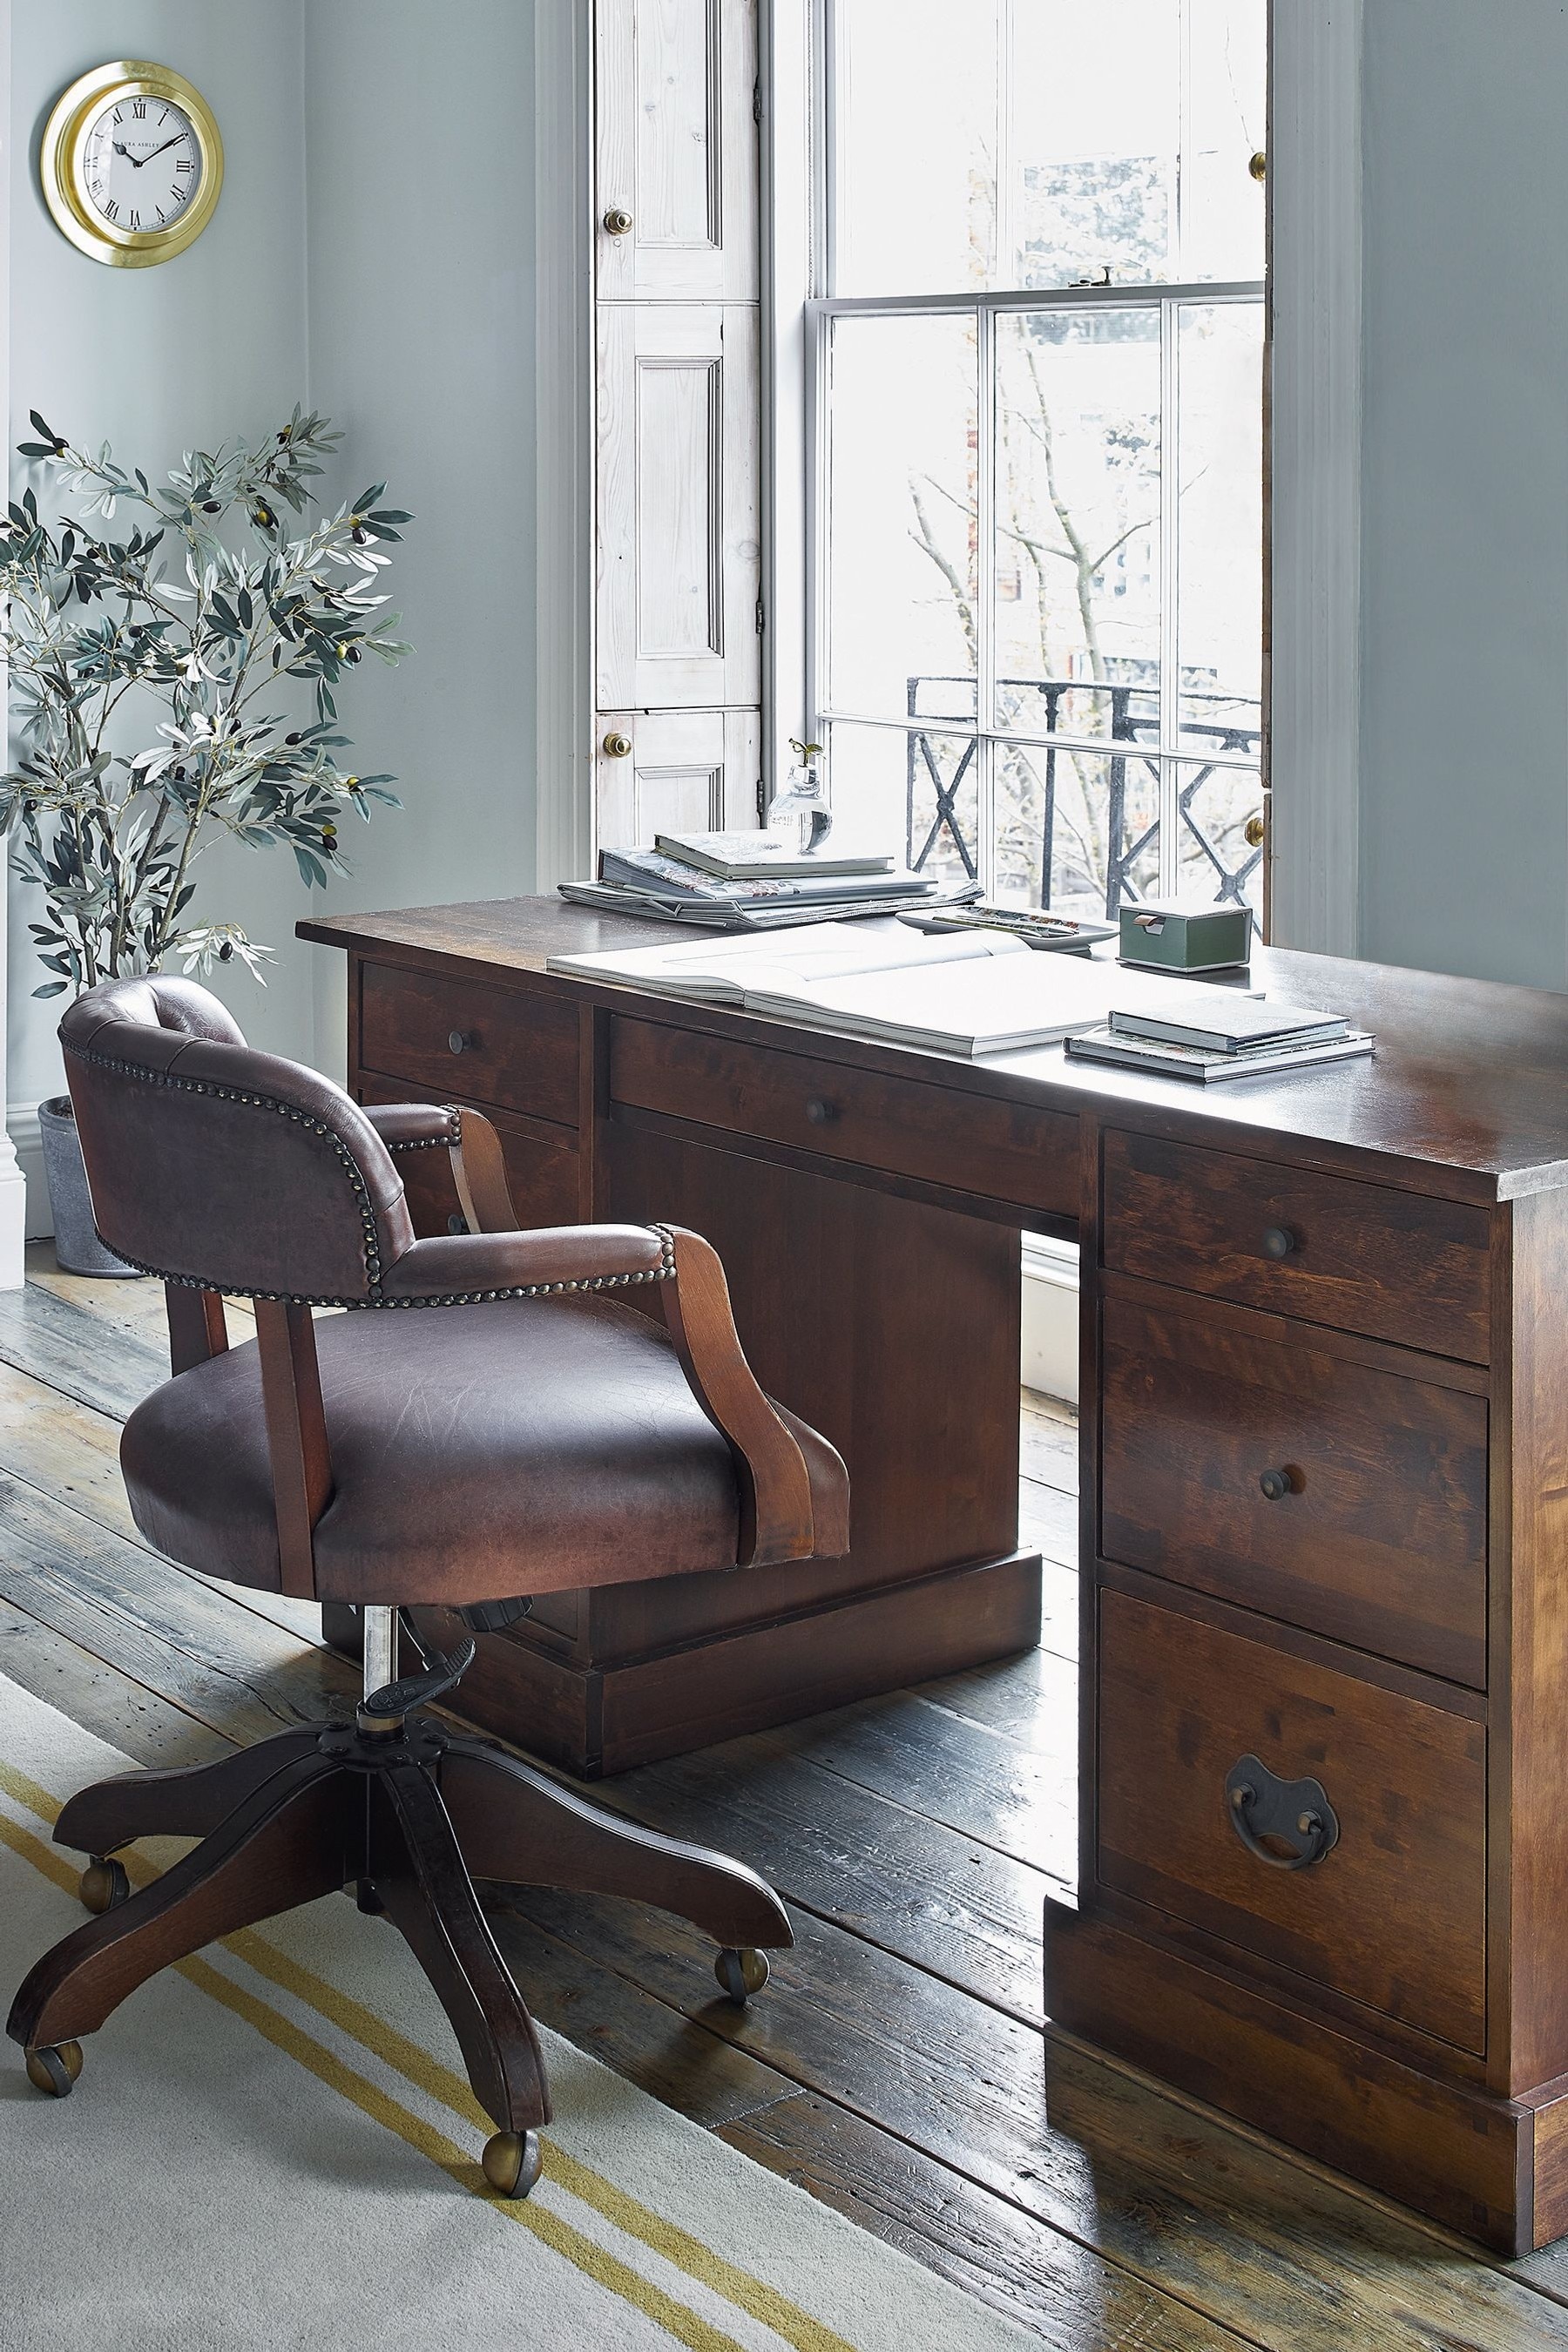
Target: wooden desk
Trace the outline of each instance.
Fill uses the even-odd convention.
[[[1005,1653],[1035,1638],[1038,1562],[1016,1549],[1019,1228],[1082,1239],[1082,1907],[1047,1915],[1050,2034],[1092,2042],[1498,2247],[1528,2248],[1568,2229],[1568,1002],[1556,996],[1281,953],[1262,959],[1259,977],[1376,1030],[1378,1060],[1202,1093],[1033,1051],[973,1065],[545,974],[549,952],[669,937],[663,928],[527,899],[304,923],[300,933],[350,952],[350,1084],[363,1099],[468,1099],[496,1117],[524,1218],[671,1217],[708,1233],[726,1259],[741,1330],[763,1382],[841,1445],[854,1477],[851,1556],[752,1576],[692,1578],[552,1601],[487,1652],[473,1694],[496,1726],[582,1772],[617,1768]],[[1317,1851],[1313,1790],[1283,1806],[1287,1850],[1257,1830],[1276,1782],[1316,1781],[1338,1822],[1332,1850],[1291,1870],[1268,1861]]]

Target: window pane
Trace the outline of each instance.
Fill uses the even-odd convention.
[[[1247,165],[1264,140],[1264,0],[835,0],[834,293],[851,295],[964,290],[974,286],[1059,287],[1109,269],[1115,283],[1263,275],[1263,197]]]
[[[833,327],[830,464],[827,523],[828,707],[902,718],[913,711],[973,719],[977,621],[975,320],[962,314],[922,319],[890,317],[838,320]]]
[[[1157,737],[1160,637],[1160,320],[1158,309],[1112,312],[1005,313],[996,320],[997,422],[995,558],[997,723],[1032,731],[1054,729],[1091,737],[1151,740]]]
[[[994,282],[998,90],[998,19],[1002,0],[836,0],[835,190],[833,292],[846,294],[956,291]]]
[[[1185,120],[1182,160],[1182,255],[1179,274],[1184,279],[1255,280],[1264,276],[1264,189],[1249,175],[1250,156],[1266,146],[1267,10],[1262,0],[1184,0],[1186,47]]]
[[[1168,279],[1176,273],[1181,9],[1175,0],[1016,0],[1007,11],[1011,52],[1007,189],[1013,284],[1026,287],[1059,287],[1109,269],[1118,284]]]
[[[1179,527],[1177,569],[1179,723],[1183,743],[1196,752],[1216,750],[1256,753],[1259,742],[1261,677],[1262,307],[1252,303],[1181,307],[1177,339]]]
[[[994,750],[994,893],[1003,902],[1100,919],[1123,899],[1158,897],[1159,844],[1157,762],[1148,759],[1003,743]]]
[[[836,813],[856,839],[875,840],[942,881],[962,882],[974,877],[978,865],[979,819],[977,752],[974,736],[933,728],[910,731],[837,721],[828,730],[827,753],[831,799]]]
[[[1177,815],[1178,896],[1203,900],[1242,900],[1262,909],[1262,850],[1247,845],[1242,830],[1249,819],[1261,814],[1263,803],[1259,773],[1254,769],[1182,762],[1174,767]]]

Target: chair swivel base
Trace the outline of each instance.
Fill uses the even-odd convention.
[[[355,1887],[363,1908],[384,1913],[404,1936],[439,1999],[456,2035],[475,2096],[497,2127],[483,2154],[485,2177],[499,2194],[526,2197],[542,2168],[538,2128],[551,2119],[549,2094],[534,2025],[478,1902],[475,1879],[627,1897],[668,1910],[710,1936],[721,1948],[715,1971],[727,1996],[741,2002],[768,1979],[762,1947],[787,1948],[794,1940],[784,1906],[746,1865],[612,1816],[483,1740],[454,1733],[420,1714],[378,1721],[362,1714],[358,1725],[296,1728],[212,1765],[130,1774],[87,1788],[61,1810],[55,1841],[89,1854],[82,1900],[97,1914],[39,1959],[17,1992],[5,2030],[26,2051],[28,2077],[40,2090],[67,2096],[81,2071],[80,2042],[142,1981],[208,1943],[331,1892]],[[150,1836],[196,1836],[202,1842],[160,1877],[133,1894],[115,1852]]]

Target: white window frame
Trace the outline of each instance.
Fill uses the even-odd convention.
[[[1266,639],[1264,782],[1272,801],[1272,935],[1283,944],[1353,955],[1359,929],[1359,679],[1361,286],[1360,93],[1363,0],[1317,0],[1310,10],[1269,0],[1269,248],[1266,316],[1270,388],[1266,449]],[[807,625],[810,533],[822,492],[810,464],[808,319],[823,275],[825,227],[814,193],[825,181],[826,107],[815,78],[826,35],[826,0],[762,0],[764,524],[764,758],[771,783],[786,739],[811,733],[819,663]],[[1154,299],[1178,299],[1183,289],[1159,288]]]

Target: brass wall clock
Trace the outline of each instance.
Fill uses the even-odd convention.
[[[180,73],[145,60],[104,63],[72,83],[58,99],[44,129],[39,164],[42,193],[56,224],[75,247],[96,260],[118,268],[146,267],[166,260],[190,245],[206,225],[217,203],[223,177],[223,149],[216,120],[198,90]]]

